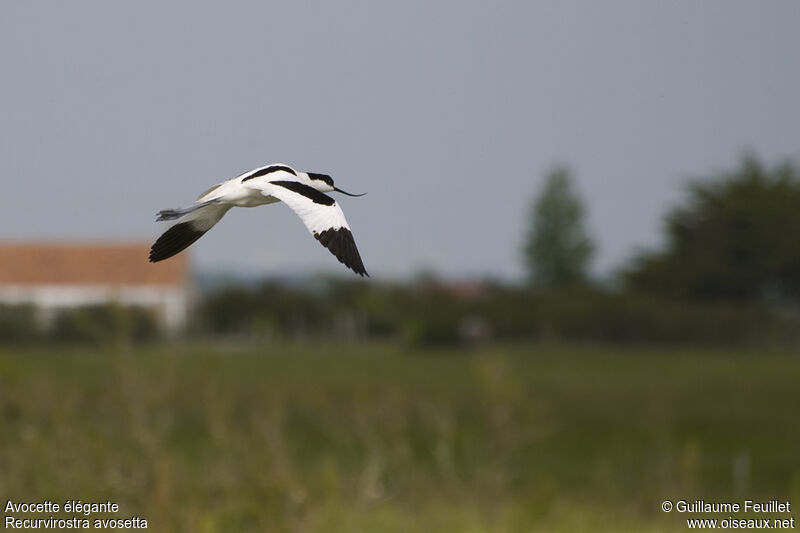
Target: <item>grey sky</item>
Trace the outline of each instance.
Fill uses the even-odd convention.
[[[152,239],[165,228],[153,222],[156,210],[186,204],[208,186],[265,163],[285,162],[299,169],[330,173],[344,190],[370,193],[362,199],[340,198],[369,272],[378,277],[405,276],[424,266],[448,275],[520,276],[519,250],[528,203],[548,168],[559,161],[572,166],[589,207],[589,221],[598,245],[597,270],[602,273],[621,264],[638,246],[657,246],[662,214],[680,198],[681,184],[690,177],[733,166],[744,149],[752,149],[771,163],[787,157],[800,161],[800,68],[800,3],[795,1],[411,2],[28,2],[13,0],[3,3],[0,31],[3,106],[0,112],[0,173],[4,186],[0,239]],[[284,205],[232,212],[193,248],[196,264],[203,269],[234,268],[271,274],[300,269],[347,272],[309,236],[301,223]]]

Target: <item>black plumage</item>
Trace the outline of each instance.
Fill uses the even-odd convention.
[[[242,183],[252,179],[260,177],[274,172],[280,171],[284,171],[296,176],[296,172],[288,166],[280,165],[272,165],[256,171],[242,179]]]
[[[335,229],[331,228],[318,233],[314,233],[315,238],[324,246],[343,264],[361,276],[369,276],[363,264],[362,260],[358,251],[352,234],[350,230],[344,227],[340,227]]]
[[[151,248],[149,256],[150,262],[158,262],[173,256],[187,248],[205,234],[207,230],[198,230],[189,222],[182,222],[171,227],[157,239]]]
[[[305,197],[317,204],[329,206],[333,205],[336,200],[312,187],[295,181],[276,180],[269,183],[280,186],[292,191]]]

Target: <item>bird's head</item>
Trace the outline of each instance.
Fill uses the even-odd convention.
[[[308,172],[308,173],[301,173],[298,177],[302,176],[302,174],[305,174],[306,178],[306,183],[320,192],[330,192],[335,191],[346,195],[355,197],[362,196],[367,193],[357,194],[352,194],[344,191],[334,186],[333,179],[328,175]]]

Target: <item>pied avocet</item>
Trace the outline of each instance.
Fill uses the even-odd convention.
[[[190,246],[209,230],[233,207],[251,207],[283,201],[298,215],[311,233],[322,245],[329,249],[338,260],[361,276],[368,276],[343,213],[335,200],[324,193],[334,191],[351,196],[364,196],[345,192],[335,187],[331,177],[324,174],[300,172],[282,164],[273,164],[255,169],[205,190],[191,207],[161,210],[157,215],[157,221],[181,220],[159,237],[152,246],[149,257],[151,262],[156,262],[169,258]]]

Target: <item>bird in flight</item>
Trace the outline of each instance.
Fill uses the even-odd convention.
[[[159,237],[150,250],[149,258],[150,262],[158,262],[173,256],[187,248],[205,234],[233,207],[252,207],[281,201],[288,205],[301,219],[313,236],[343,264],[361,276],[368,276],[348,224],[341,209],[335,200],[324,193],[334,191],[351,196],[363,196],[363,194],[351,194],[335,187],[332,178],[328,175],[296,171],[290,167],[282,164],[274,164],[254,169],[210,188],[201,194],[191,207],[161,210],[157,215],[157,221],[179,220]]]

